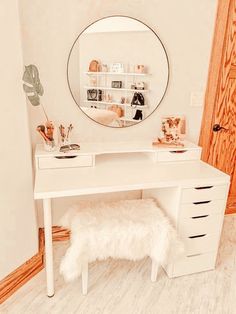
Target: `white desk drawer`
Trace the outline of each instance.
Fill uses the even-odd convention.
[[[214,251],[217,251],[218,247],[219,238],[219,234],[200,234],[196,236],[189,237],[184,240],[186,248],[187,255],[201,254]]]
[[[207,215],[216,213],[220,213],[224,212],[225,206],[225,200],[210,200],[206,201],[202,201],[189,203],[181,204],[180,209],[180,219],[184,218],[185,217],[192,217],[196,216]]]
[[[65,158],[47,157],[39,158],[38,161],[38,165],[39,169],[44,169],[61,168],[80,167],[88,167],[93,165],[93,159],[91,155],[78,155],[76,156],[72,156]]]
[[[194,256],[185,257],[178,261],[178,262],[174,263],[173,272],[173,277],[175,277],[194,273],[213,269],[215,268],[216,254],[216,252],[212,252],[210,253],[202,254]]]
[[[181,219],[179,222],[178,231],[181,236],[186,237],[199,235],[204,234],[219,234],[223,220],[223,215],[221,214],[215,214],[217,215],[195,216]]]
[[[201,151],[200,149],[192,150],[185,150],[183,147],[183,150],[170,151],[166,151],[158,152],[157,155],[157,160],[160,161],[177,161],[194,160],[198,160],[200,159]]]
[[[217,199],[225,199],[228,188],[227,185],[219,185],[217,186],[211,185],[207,186],[202,186],[193,188],[189,188],[183,189],[182,194],[182,203],[189,203],[201,201],[205,201]]]

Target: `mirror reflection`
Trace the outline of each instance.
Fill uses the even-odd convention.
[[[169,70],[167,54],[162,43],[158,37],[149,27],[133,18],[117,16],[105,18],[95,22],[84,30],[77,38],[70,52],[68,63],[68,82],[71,93],[75,101],[81,110],[90,118],[96,122],[111,127],[126,127],[139,123],[149,116],[157,108],[164,96],[168,84]]]

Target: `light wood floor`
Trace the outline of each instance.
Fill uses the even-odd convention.
[[[95,263],[90,266],[89,291],[88,296],[81,296],[80,280],[71,284],[65,284],[58,272],[58,267],[60,260],[68,244],[57,243],[54,247],[55,251],[56,295],[52,298],[46,297],[45,276],[44,270],[40,273],[5,302],[0,308],[0,313],[23,314],[35,313],[33,314],[49,314],[53,313],[64,314],[76,313],[81,314],[97,314],[101,313],[108,314],[190,314],[230,314],[236,313],[236,216],[231,215],[225,218],[221,244],[216,270],[172,279],[167,277],[162,269],[159,273],[158,280],[155,284],[150,281],[150,261],[146,259],[136,263],[126,261],[108,260],[104,262]]]

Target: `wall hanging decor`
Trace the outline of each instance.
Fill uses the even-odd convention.
[[[44,94],[44,90],[39,77],[39,71],[37,67],[35,65],[31,64],[32,65],[25,66],[25,72],[24,70],[22,81],[23,79],[23,89],[30,103],[34,106],[41,106],[42,109],[46,119],[45,125],[43,124],[38,125],[36,129],[37,131],[41,136],[43,140],[45,150],[54,150],[55,148],[54,133],[54,126],[53,122],[49,120],[44,107],[40,100],[40,97]]]
[[[23,88],[29,101],[33,106],[37,106],[41,105],[42,108],[46,118],[46,120],[49,120],[43,105],[40,100],[40,96],[42,96],[44,92],[43,86],[42,85],[40,81],[38,68],[34,65],[30,64],[32,65],[25,66],[25,70],[23,76]]]

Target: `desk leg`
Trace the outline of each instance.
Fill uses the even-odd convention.
[[[48,297],[52,297],[54,294],[54,284],[53,263],[53,257],[52,236],[52,225],[51,204],[51,199],[44,199],[43,201],[44,219],[44,223],[45,243],[45,253],[46,271],[47,289],[47,293]]]

